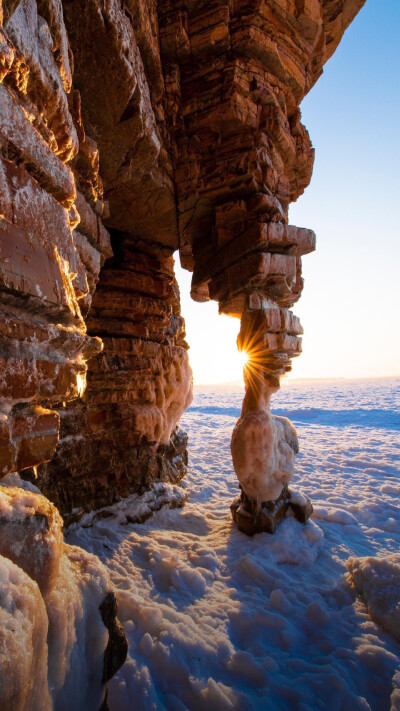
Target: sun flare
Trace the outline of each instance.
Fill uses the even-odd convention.
[[[238,352],[238,356],[240,364],[244,367],[248,364],[249,360],[249,353],[244,350],[239,350]]]

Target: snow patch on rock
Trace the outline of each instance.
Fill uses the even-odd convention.
[[[154,511],[161,509],[164,505],[170,508],[178,508],[182,507],[188,498],[188,494],[182,487],[162,482],[155,482],[149,491],[147,491],[142,494],[133,494],[112,505],[100,509],[83,515],[77,523],[72,523],[68,530],[71,532],[80,528],[88,528],[94,525],[105,527],[139,522],[142,523],[150,517]]]

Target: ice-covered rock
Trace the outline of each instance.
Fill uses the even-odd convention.
[[[62,519],[55,507],[41,495],[14,487],[0,487],[0,677],[0,708],[15,711],[68,711],[73,708],[77,711],[99,710],[104,697],[105,683],[126,658],[126,642],[122,628],[116,620],[116,605],[110,610],[105,624],[100,609],[112,594],[108,572],[98,558],[78,547],[63,544]],[[110,675],[104,679],[105,652],[114,659]]]
[[[294,470],[295,446],[298,450],[296,431],[294,427],[286,418],[273,416],[266,410],[259,409],[248,412],[238,421],[233,431],[231,445],[233,464],[241,486],[247,495],[258,502],[269,501],[277,499],[281,493],[283,485],[288,483],[293,478]]]
[[[48,646],[49,650],[49,665],[48,674],[50,690],[56,711],[86,711],[90,709],[99,709],[104,695],[104,686],[102,682],[104,655],[108,641],[108,632],[102,620],[99,608],[110,590],[110,583],[108,573],[97,557],[77,547],[64,544],[65,551],[60,564],[60,573],[53,590],[45,599],[49,622]]]
[[[294,473],[294,459],[299,450],[297,432],[288,418],[272,415],[270,411],[270,397],[280,387],[277,380],[265,378],[261,372],[250,377],[251,369],[255,367],[250,364],[245,372],[246,392],[243,402],[241,416],[237,422],[232,434],[231,447],[232,460],[239,482],[241,493],[230,505],[232,516],[240,530],[250,535],[262,532],[274,533],[276,527],[286,516],[289,509],[300,522],[305,523],[313,511],[310,499],[302,494],[289,491],[287,486]]]
[[[47,673],[47,665],[48,653],[46,641],[48,629],[48,621],[45,605],[38,586],[23,570],[10,560],[0,556],[0,708],[9,711],[52,711],[52,703],[48,688]]]
[[[0,487],[0,554],[11,560],[28,574],[38,585],[43,596],[47,595],[54,586],[59,574],[60,559],[63,551],[62,519],[57,509],[44,497],[29,491],[11,487]]]
[[[369,614],[374,621],[380,625],[395,639],[400,643],[400,554],[393,554],[383,558],[371,557],[354,558],[350,557],[346,564],[352,582],[363,599],[367,606]]]
[[[273,416],[270,411],[270,397],[278,389],[279,385],[272,383],[259,374],[253,377],[249,376],[251,365],[248,365],[249,370],[246,376],[246,392],[243,402],[241,414],[232,433],[231,446],[232,460],[241,488],[248,498],[258,503],[276,500],[281,495],[283,488],[293,477],[295,455],[299,449],[296,430],[288,418]]]

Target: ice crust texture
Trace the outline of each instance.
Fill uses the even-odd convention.
[[[240,485],[248,497],[260,503],[277,499],[281,493],[283,484],[287,484],[293,478],[294,468],[295,452],[290,442],[295,442],[297,448],[297,437],[294,427],[286,418],[274,417],[266,410],[259,409],[247,412],[236,424],[232,434],[231,449],[233,463]]]
[[[108,632],[101,619],[99,608],[111,586],[107,569],[95,556],[88,552],[63,542],[62,520],[57,510],[48,500],[34,492],[15,487],[19,477],[12,476],[13,486],[0,486],[0,707],[12,711],[66,711],[73,708],[77,711],[88,711],[100,708],[105,689],[101,683],[104,655],[108,640]]]
[[[122,524],[127,512],[95,521],[91,528],[75,528],[68,539],[99,555],[107,566],[118,597],[120,613],[131,646],[128,661],[110,684],[110,707],[119,711],[131,711],[132,707],[145,711],[258,711],[265,708],[269,711],[397,711],[400,707],[400,649],[391,620],[383,630],[383,622],[373,610],[377,576],[385,583],[378,570],[393,570],[393,584],[398,585],[397,558],[400,541],[399,498],[400,412],[399,379],[351,382],[295,383],[283,387],[272,401],[273,413],[291,418],[297,430],[301,446],[293,486],[309,494],[316,509],[313,517],[304,527],[291,517],[281,523],[274,535],[260,534],[250,538],[240,533],[230,521],[229,506],[238,489],[230,457],[228,438],[238,417],[243,393],[241,389],[205,388],[196,392],[195,401],[181,422],[190,435],[190,473],[184,484],[190,499],[184,508],[157,511],[145,524]],[[373,556],[369,568],[362,561],[349,564],[361,597],[349,578],[346,561]]]

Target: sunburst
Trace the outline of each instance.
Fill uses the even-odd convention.
[[[278,353],[270,353],[264,344],[264,329],[260,328],[255,331],[244,336],[241,333],[238,338],[238,347],[243,365],[245,383],[257,392],[265,378],[269,379],[274,389],[279,389],[279,377],[282,373],[281,369],[285,364],[281,365],[275,361],[280,360]]]

